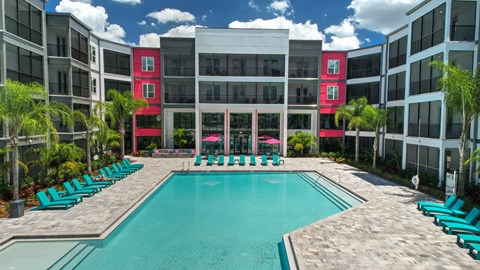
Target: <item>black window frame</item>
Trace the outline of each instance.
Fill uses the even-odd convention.
[[[105,49],[103,50],[104,58],[104,72],[112,74],[122,75],[126,76],[130,76],[131,71],[130,54],[123,53],[115,51]],[[125,66],[122,66],[121,63],[129,63]]]
[[[137,129],[160,129],[161,127],[161,118],[159,114],[137,114],[136,116],[136,120],[135,124]]]
[[[350,79],[369,77],[378,76],[380,75],[381,65],[381,53],[375,53],[371,54],[365,55],[351,58],[348,58],[347,69],[347,78]]]
[[[412,29],[411,36],[412,34],[411,45],[411,55],[415,54],[422,51],[439,44],[444,41],[445,31],[445,22],[446,20],[445,15],[446,5],[447,4],[443,3],[421,17],[416,20],[412,23]],[[428,22],[431,16],[431,25],[427,25],[423,22],[427,21]],[[438,23],[438,20],[443,21],[443,23]],[[440,16],[437,14],[442,14]]]
[[[5,30],[15,35],[38,45],[43,46],[42,10],[39,9],[24,0],[5,0],[5,9],[11,8],[13,7],[16,11],[15,15],[10,12],[5,12]],[[23,12],[21,15],[20,5],[24,5],[28,10],[28,17]],[[16,7],[10,6],[12,4]],[[34,19],[35,16],[38,19]]]
[[[441,89],[437,83],[441,76],[440,72],[435,68],[431,66],[427,66],[433,61],[438,60],[443,61],[443,52],[422,59],[415,62],[411,63],[410,68],[410,85],[409,94],[410,96],[415,95],[440,91]],[[421,79],[424,75],[422,71],[427,71],[429,75],[427,79]]]
[[[18,66],[18,70],[13,70],[11,65],[7,66],[7,78],[24,83],[36,82],[42,85],[44,84],[44,69],[43,56],[27,50],[23,48],[7,43],[7,53],[8,55],[9,47],[14,50],[11,52],[15,52],[17,59]],[[34,64],[37,63],[37,65]]]
[[[357,99],[362,97],[366,97],[369,104],[379,104],[380,102],[380,82],[368,82],[370,83],[351,84],[347,84],[346,99],[346,103],[353,99]],[[376,93],[372,95],[373,91],[372,92],[372,87],[377,88],[377,89]],[[362,87],[367,86],[364,88]]]
[[[406,62],[407,48],[407,36],[405,36],[389,44],[389,69],[399,66],[404,65]]]

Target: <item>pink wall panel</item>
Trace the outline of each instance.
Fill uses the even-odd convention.
[[[321,137],[343,137],[344,135],[344,134],[343,130],[320,130],[319,135]]]

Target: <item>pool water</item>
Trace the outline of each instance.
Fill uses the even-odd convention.
[[[229,173],[202,173],[174,174],[138,209],[111,234],[105,240],[88,242],[96,247],[90,255],[84,259],[77,269],[282,269],[278,245],[284,234],[343,210],[320,193],[296,173]]]

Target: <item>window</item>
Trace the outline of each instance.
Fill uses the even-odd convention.
[[[24,83],[38,82],[43,85],[44,84],[43,67],[43,58],[42,56],[21,48],[15,46],[7,43],[6,48],[6,60],[8,64],[7,67],[7,78]]]
[[[348,66],[347,64],[348,69],[347,73],[348,79],[361,78],[365,77],[380,76],[380,71],[381,55],[382,54],[379,53],[375,54],[365,55],[348,59]]]
[[[347,85],[346,98],[346,103],[353,99],[357,99],[361,97],[366,97],[368,101],[369,104],[378,104],[380,100],[380,83],[378,82],[370,82],[372,83],[352,84]]]
[[[141,128],[161,128],[161,116],[159,115],[136,115],[136,127],[140,129]]]
[[[104,68],[106,73],[110,73],[115,74],[129,76],[130,74],[130,56],[131,55],[118,52],[108,50],[104,50]]]
[[[142,71],[154,71],[154,58],[152,57],[142,57]]]
[[[341,119],[338,124],[338,125],[339,126],[335,125],[335,115],[333,114],[321,114],[320,117],[320,129],[333,130],[342,130],[343,128],[343,122]]]
[[[89,72],[85,70],[74,67],[72,67],[72,85],[73,95],[75,96],[88,98],[90,97],[89,88]]]
[[[393,68],[402,65],[404,65],[406,62],[407,37],[404,37],[389,44],[389,68]]]
[[[445,19],[445,9],[447,5],[443,4],[421,17],[416,20],[412,23],[411,48],[411,54],[414,54],[424,50],[441,43],[444,41]]]
[[[439,53],[439,54],[429,57],[423,59],[419,61],[415,62],[411,64],[410,81],[410,95],[414,95],[433,92],[439,91],[441,90],[437,82],[441,75],[438,70],[431,66],[428,65],[433,61],[437,60],[442,61],[443,59],[443,53]]]
[[[440,138],[440,126],[441,106],[441,101],[430,101],[432,102],[416,103],[412,103],[409,105],[408,128],[408,136],[417,137],[436,138]],[[419,135],[420,130],[420,137]]]
[[[32,42],[38,45],[42,45],[42,12],[38,9],[24,0],[5,0],[5,27],[7,31],[22,38]]]
[[[401,72],[388,76],[388,101],[399,100],[403,100],[405,95],[405,72]]]
[[[72,58],[76,59],[77,60],[86,64],[88,64],[88,38],[84,36],[75,30],[71,28],[71,50]]]
[[[288,129],[293,129],[310,130],[311,128],[311,114],[288,114]]]
[[[125,92],[130,92],[131,88],[131,83],[128,81],[123,81],[106,79],[105,78],[104,82],[106,94],[106,101],[111,101],[111,100],[108,94],[108,90],[113,89],[114,89],[122,93]]]
[[[96,82],[97,82],[96,78],[91,78],[91,89],[92,93],[96,94],[96,87],[97,89],[96,84],[97,86]]]
[[[142,84],[142,94],[143,98],[154,98],[155,96],[155,85],[153,84]]]
[[[330,74],[339,74],[339,70],[340,60],[328,60],[328,69],[327,73]]]
[[[91,63],[96,63],[96,47],[92,46],[91,45],[90,55],[90,59]]]
[[[338,100],[338,86],[327,86],[327,100]]]
[[[387,133],[403,134],[404,126],[404,108],[403,106],[400,106],[396,107],[392,107],[388,108],[388,112],[386,130]]]
[[[185,129],[195,129],[195,113],[183,112],[175,112],[174,115],[174,129],[182,128]]]

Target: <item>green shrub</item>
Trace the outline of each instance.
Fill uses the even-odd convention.
[[[0,195],[1,199],[5,201],[9,201],[11,200],[13,196],[12,191],[13,191],[13,187],[7,183],[2,183],[4,182],[0,183]]]

